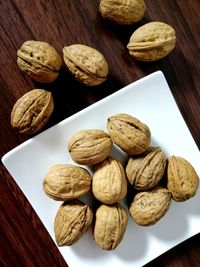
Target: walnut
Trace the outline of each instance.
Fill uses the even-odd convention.
[[[92,180],[92,190],[95,197],[100,201],[107,204],[112,204],[125,197],[125,196],[127,192],[127,182],[125,172],[123,167],[121,163],[117,160],[113,159],[110,157],[108,158],[102,162],[96,165],[95,166],[94,172]]]
[[[58,245],[58,246],[71,245],[81,238],[82,235],[87,231],[91,224],[92,223],[93,215],[92,211],[89,206],[82,202],[78,200],[71,200],[73,201],[66,202],[61,205],[57,213],[55,218],[54,225],[55,238]]]
[[[101,53],[97,50],[91,47],[81,44],[76,44],[68,46],[67,46],[63,48],[63,53],[64,61],[70,72],[74,75],[77,80],[88,86],[95,86],[100,84],[106,80],[108,75],[108,65],[106,60],[102,53]]]
[[[102,249],[107,250],[112,250],[116,248],[122,240],[125,232],[128,221],[127,211],[119,204],[117,203],[109,206],[104,204],[99,207],[96,212],[96,217],[93,235],[94,235],[94,239],[95,241]]]
[[[46,194],[51,198],[62,201],[69,200],[80,197],[89,191],[91,187],[91,176],[87,170],[81,167],[73,165],[67,164],[57,164],[52,167],[49,170],[43,181],[43,188]]]
[[[53,98],[51,92],[41,89],[34,89],[25,94],[19,99],[18,100],[13,107],[11,114],[11,123],[12,127],[18,131],[20,133],[28,134],[32,134],[37,132],[42,129],[42,128],[46,123],[50,117],[53,111],[54,107],[54,103]]]
[[[78,132],[74,135],[71,138],[68,143],[68,152],[69,150],[71,156],[74,161],[80,164],[84,164],[93,165],[98,163],[102,161],[110,155],[112,148],[112,143],[111,139],[109,135],[103,131],[98,129],[90,129],[86,130],[82,130]]]
[[[49,44],[45,42],[30,40],[31,41],[26,41],[17,52],[18,57],[17,62],[19,69],[29,75],[32,79],[38,82],[44,83],[48,83],[52,82],[58,77],[59,73],[59,71],[62,65],[62,61],[59,55],[55,49]]]

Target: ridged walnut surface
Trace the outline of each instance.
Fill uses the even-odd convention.
[[[46,194],[51,198],[62,201],[74,199],[79,197],[83,195],[89,191],[91,187],[91,179],[92,179],[88,171],[85,169],[81,167],[73,165],[65,164],[57,164],[50,168],[47,175],[45,177],[43,181],[43,188]]]
[[[117,145],[128,154],[131,155],[135,155],[140,154],[147,150],[149,146],[150,142],[151,134],[149,129],[148,126],[132,116],[128,114],[117,114],[108,118],[107,128],[113,142]]]
[[[117,160],[113,159],[110,157],[105,160],[99,164],[95,165],[95,168],[92,180],[92,190],[95,197],[95,198],[104,203],[109,204],[113,204],[119,200],[125,197],[125,196],[127,192],[127,182],[125,172],[123,167],[121,163]]]
[[[189,199],[195,195],[197,191],[199,184],[199,178],[195,170],[191,164],[185,159],[181,157],[173,156],[172,156],[168,159],[167,180],[168,178],[167,185],[167,186],[169,190],[172,194],[172,198],[176,201],[184,201]]]
[[[126,211],[120,204],[116,203],[116,204],[109,206],[104,204],[99,207],[96,212],[96,216],[94,228],[94,239],[98,246],[105,250],[112,250],[116,248],[122,240],[123,239],[127,224],[128,220],[127,212]]]
[[[148,191],[137,193],[134,198],[129,209],[131,216],[135,223],[140,224],[138,225],[145,226],[152,225],[159,221],[166,213],[168,210],[170,206],[171,200],[171,194],[167,189],[158,187]]]
[[[17,52],[18,57],[17,62],[18,66],[21,70],[27,74],[34,80],[38,82],[47,83],[53,82],[58,76],[59,72],[59,68],[60,69],[62,65],[62,61],[59,55],[55,49],[49,44],[45,42],[30,40],[31,41],[26,41]]]
[[[63,48],[63,55],[64,61],[70,72],[74,75],[76,79],[88,86],[95,86],[100,84],[106,80],[107,79],[108,71],[108,64],[103,54],[101,53],[97,50],[91,47],[85,45],[79,44],[75,44],[73,45],[67,46]]]
[[[53,111],[54,107],[54,103],[53,98],[51,92],[41,89],[34,89],[25,94],[19,99],[17,101],[13,107],[11,114],[11,123],[12,127],[18,131],[20,133],[28,134],[32,134],[37,132],[42,129],[42,128],[46,123],[50,117]]]
[[[68,149],[73,160],[78,163],[80,164],[84,164],[93,165],[98,163],[102,161],[107,158],[110,154],[112,149],[112,142],[110,137],[107,133],[102,130],[96,129],[90,129],[86,130],[82,130],[76,133],[76,134],[72,136],[68,143]]]
[[[57,213],[55,218],[54,225],[55,238],[58,246],[71,245],[73,244],[80,239],[83,234],[87,231],[91,224],[92,223],[93,215],[92,211],[88,205],[78,200],[71,200],[73,201],[66,202],[61,205]]]
[[[158,60],[166,56],[174,49],[176,40],[175,31],[171,26],[165,23],[159,22],[150,22],[140,27],[134,32],[133,33],[127,46],[129,50],[130,55],[131,55],[138,60],[143,61],[153,61]]]
[[[135,23],[141,20],[145,14],[146,8],[145,2],[142,0],[101,0],[100,3],[99,9],[102,16],[107,19],[117,24],[122,24],[126,25]]]
[[[165,170],[166,164],[166,159],[164,154],[159,147],[154,147],[156,148],[151,148],[146,151],[148,152],[146,152],[140,156],[130,157],[130,158],[126,167],[126,171],[127,177],[130,183],[138,190],[148,190],[156,186],[159,182],[163,176]]]

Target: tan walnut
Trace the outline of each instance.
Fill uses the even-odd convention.
[[[54,107],[54,103],[53,98],[51,92],[41,89],[34,89],[25,94],[19,99],[17,101],[14,105],[11,114],[11,123],[12,127],[18,131],[20,133],[28,134],[32,134],[37,132],[42,129],[42,128],[46,123],[50,117],[53,111]]]
[[[92,180],[92,190],[95,197],[97,199],[102,202],[106,204],[112,204],[125,197],[125,196],[127,192],[127,182],[125,172],[123,167],[121,163],[117,160],[113,159],[109,157],[102,162],[96,165],[95,166],[94,172]]]
[[[54,221],[54,226],[55,238],[58,246],[62,246],[66,245],[68,246],[73,244],[80,239],[82,235],[86,232],[92,223],[93,215],[93,213],[90,207],[86,204],[78,200],[71,200],[71,201],[63,203],[58,210]]]
[[[91,187],[91,176],[87,170],[79,166],[72,165],[68,164],[57,164],[53,166],[49,169],[49,170],[43,181],[43,188],[46,194],[52,199],[62,201],[69,200],[80,197],[89,191]]]
[[[99,207],[96,212],[96,217],[93,234],[94,235],[94,239],[98,246],[105,250],[112,250],[116,248],[122,240],[123,239],[127,224],[128,220],[128,216],[126,211],[120,204],[116,203],[117,204],[109,205],[109,206],[104,204]]]
[[[158,187],[159,188],[150,189],[152,190],[137,193],[134,198],[129,209],[132,218],[134,222],[142,226],[147,226],[155,224],[158,221],[166,214],[170,206],[171,200],[171,194],[168,190],[164,188]]]
[[[100,84],[106,80],[108,75],[108,64],[103,54],[101,53],[97,50],[91,47],[81,44],[75,44],[73,45],[67,46],[63,48],[63,53],[64,61],[67,67],[74,77],[79,81],[88,86],[95,86]]]
[[[84,164],[93,165],[98,163],[102,161],[107,158],[110,154],[112,149],[112,141],[110,137],[107,133],[102,130],[96,129],[89,129],[87,130],[82,130],[78,132],[74,135],[71,138],[68,143],[68,152],[69,150],[71,156],[74,161],[80,164]]]
[[[149,148],[146,152],[138,156],[131,156],[126,167],[126,171],[127,177],[130,183],[138,190],[148,190],[156,186],[159,182],[163,176],[165,170],[166,164],[166,159],[164,154],[159,147]]]
[[[144,15],[146,10],[146,6],[144,0],[101,0],[100,3],[99,9],[102,16],[107,19],[117,24],[127,25],[135,23],[139,21],[143,18]]]
[[[176,156],[172,156],[168,159],[167,178],[167,187],[172,194],[172,198],[176,201],[181,202],[179,201],[184,201],[189,199],[195,195],[198,189],[199,183],[199,178],[195,170],[191,164],[185,159],[181,157]]]
[[[165,23],[159,22],[150,22],[140,27],[133,33],[127,46],[129,50],[130,55],[134,57],[136,59],[142,61],[153,61],[158,60],[166,56],[174,49],[176,41],[175,30],[169,25]]]
[[[22,44],[21,48],[17,51],[17,53],[18,57],[17,62],[19,69],[29,75],[32,79],[38,82],[44,83],[48,83],[52,82],[58,77],[59,73],[59,71],[62,65],[62,61],[59,55],[55,49],[49,44],[45,42],[30,40]]]
[[[135,155],[140,154],[147,150],[149,146],[151,137],[151,134],[149,129],[148,126],[132,116],[131,115],[122,113],[123,114],[117,114],[112,116],[108,118],[108,121],[107,126],[109,134],[113,142],[129,155]]]

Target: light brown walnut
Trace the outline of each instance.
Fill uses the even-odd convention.
[[[135,23],[139,21],[143,18],[144,15],[146,10],[146,6],[144,0],[101,0],[100,3],[99,9],[102,16],[107,19],[117,24],[127,25]]]
[[[24,42],[21,47],[17,52],[18,57],[17,62],[19,68],[35,81],[43,83],[48,83],[52,82],[58,77],[59,73],[59,71],[62,65],[62,61],[59,55],[55,49],[49,44],[45,42],[30,40],[25,42]]]
[[[99,207],[96,212],[96,216],[93,235],[94,233],[94,239],[98,246],[105,250],[112,250],[116,248],[120,243],[123,239],[128,221],[128,216],[126,211],[120,204],[117,203],[109,206],[104,204]]]
[[[172,194],[172,198],[176,201],[181,202],[179,201],[184,201],[189,199],[195,195],[198,189],[199,183],[199,178],[195,170],[191,164],[185,159],[181,157],[176,156],[172,156],[168,159],[167,178],[167,187]]]
[[[92,223],[93,215],[93,213],[91,209],[88,205],[84,203],[79,200],[71,200],[73,201],[65,202],[63,203],[58,210],[54,221],[54,226],[55,238],[58,246],[63,246],[67,245],[68,246],[73,244],[81,238],[82,236],[88,229]]]
[[[98,163],[102,161],[107,158],[110,154],[112,149],[112,141],[110,137],[107,133],[102,130],[96,129],[89,129],[85,130],[81,130],[71,137],[68,143],[68,150],[71,156],[74,161],[80,164],[84,164],[93,165]]]
[[[108,64],[103,54],[101,53],[97,50],[91,47],[81,44],[72,44],[74,45],[67,46],[63,48],[63,55],[64,61],[67,67],[74,77],[79,81],[84,84],[88,86],[94,86],[98,85],[102,83],[107,79],[108,73]]]
[[[37,132],[42,129],[42,128],[46,123],[49,119],[53,111],[54,107],[54,103],[53,98],[51,92],[41,89],[34,89],[25,94],[19,99],[17,101],[14,105],[11,114],[11,124],[14,129],[20,133],[27,134],[33,134]]]
[[[92,190],[95,197],[95,198],[104,203],[108,204],[112,204],[125,197],[125,196],[127,192],[127,182],[125,172],[123,167],[121,163],[117,160],[113,159],[109,157],[102,162],[96,165],[95,164],[94,172],[92,180]]]
[[[150,143],[151,135],[150,131],[148,127],[148,126],[132,116],[128,114],[120,113],[122,114],[117,114],[112,116],[108,118],[107,126],[109,134],[113,142],[129,155],[137,155],[142,153],[148,149]]]
[[[127,47],[131,56],[138,60],[143,61],[153,61],[158,60],[166,56],[173,50],[175,46],[176,40],[175,30],[169,25],[165,23],[161,22],[150,22],[138,28],[131,36]]]
[[[142,226],[147,226],[152,225],[159,221],[167,212],[169,209],[171,201],[171,194],[168,190],[164,188],[158,187],[159,188],[150,189],[152,190],[137,193],[134,198],[129,209],[132,218],[134,222]]]
[[[91,176],[87,170],[79,166],[72,165],[68,164],[57,164],[53,166],[52,166],[49,170],[43,181],[43,188],[45,192],[49,197],[54,199],[55,200],[63,201],[77,198],[83,195],[89,191],[91,187]]]
[[[156,186],[160,181],[163,176],[165,170],[166,164],[166,159],[164,154],[159,147],[155,147],[155,148],[152,147],[142,154],[138,156],[134,156],[130,157],[128,163],[126,167],[126,171],[127,177],[130,183],[138,190],[148,190]]]

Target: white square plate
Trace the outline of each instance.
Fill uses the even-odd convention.
[[[162,72],[158,71],[127,86],[113,94],[77,113],[20,145],[9,152],[2,158],[3,163],[20,187],[52,237],[55,241],[53,228],[54,218],[58,208],[62,204],[47,197],[43,191],[42,186],[43,179],[49,167],[57,163],[73,163],[67,151],[67,143],[70,137],[76,132],[82,129],[99,128],[106,131],[106,123],[108,117],[117,113],[128,113],[139,119],[148,125],[152,134],[152,140],[151,145],[161,146],[167,157],[173,155],[181,156],[187,159],[194,167],[200,176],[200,156],[199,151],[181,115]],[[142,227],[134,224],[129,215],[129,223],[123,240],[119,246],[113,251],[105,251],[99,248],[95,243],[92,237],[91,229],[76,243],[69,247],[61,247],[59,249],[69,266],[84,267],[93,266],[98,267],[102,266],[106,267],[115,266],[141,266],[145,264],[173,247],[181,242],[198,233],[200,229],[200,194],[198,189],[197,195],[184,203],[175,203],[173,200],[169,211],[160,221],[153,226],[147,227]]]

